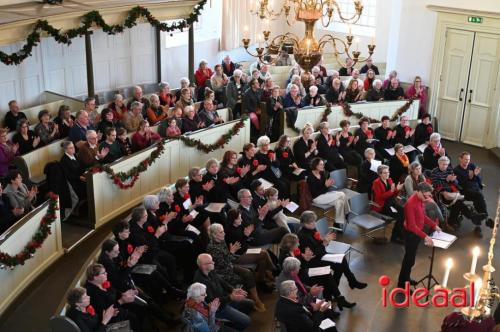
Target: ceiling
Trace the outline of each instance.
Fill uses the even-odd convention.
[[[62,5],[56,5],[44,4],[40,1],[26,0],[0,0],[0,45],[4,45],[25,39],[28,33],[30,33],[33,25],[38,19],[46,19],[55,27],[63,30],[77,27],[80,23],[80,17],[86,13],[95,10],[99,10],[107,23],[112,24],[123,23],[127,13],[130,9],[138,5],[148,8],[157,19],[162,20],[181,18],[187,17],[198,1],[196,0],[63,0]]]

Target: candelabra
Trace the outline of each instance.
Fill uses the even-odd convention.
[[[303,70],[309,71],[320,62],[326,46],[331,45],[333,49],[333,54],[341,66],[347,65],[341,57],[351,59],[353,63],[363,62],[371,57],[376,46],[373,40],[368,46],[368,57],[362,57],[359,48],[359,42],[357,42],[349,29],[349,33],[344,40],[331,34],[326,34],[317,41],[314,36],[314,26],[319,19],[325,28],[330,25],[335,11],[338,15],[339,19],[345,23],[355,24],[361,16],[363,8],[360,0],[353,0],[355,12],[351,17],[344,17],[338,3],[334,0],[285,0],[279,11],[274,11],[269,0],[257,0],[257,10],[251,12],[264,21],[262,33],[257,36],[257,46],[254,54],[248,50],[251,40],[249,39],[248,27],[244,27],[243,40],[243,46],[250,55],[258,58],[261,63],[272,64],[279,59],[278,55],[286,45],[290,47],[289,53],[293,53],[295,60]],[[302,39],[291,33],[281,34],[271,39],[270,22],[278,17],[285,13],[287,25],[291,26],[297,21],[303,22],[305,26],[305,33]],[[295,21],[291,21],[292,8],[295,14]],[[354,40],[356,50],[350,50]]]

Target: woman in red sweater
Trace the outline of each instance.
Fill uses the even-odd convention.
[[[396,223],[391,236],[391,242],[402,243],[402,233],[404,217],[403,207],[397,203],[396,198],[399,192],[403,187],[404,183],[398,183],[396,186],[390,177],[389,166],[385,165],[380,165],[377,170],[378,175],[379,177],[373,182],[372,187],[373,210],[396,219]]]
[[[205,86],[207,79],[209,82],[213,74],[213,72],[208,66],[208,62],[205,60],[201,60],[199,64],[199,68],[195,71],[195,77],[196,85],[198,89],[197,97],[198,96],[197,100],[203,100],[204,96],[204,92]]]
[[[132,136],[132,147],[134,152],[142,150],[148,147],[154,143],[161,140],[160,135],[150,129],[150,126],[147,120],[142,120],[140,123],[139,128],[136,133]]]

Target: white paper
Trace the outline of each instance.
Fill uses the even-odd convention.
[[[246,254],[260,254],[261,252],[261,248],[249,248],[248,250],[247,248]]]
[[[426,149],[427,145],[428,144],[424,143],[422,144],[417,147],[419,151],[420,150],[423,154],[425,149]]]
[[[390,210],[394,213],[397,213],[398,212],[394,207],[390,206]]]
[[[370,170],[376,173],[377,173],[377,169],[382,163],[382,162],[376,159],[374,159],[371,161],[371,165]]]
[[[326,302],[322,305],[326,306],[324,305],[328,304],[328,308],[331,309],[332,307],[331,308],[331,303]],[[317,303],[324,300],[325,299],[322,299],[316,298],[316,303]]]
[[[435,247],[444,249],[448,249],[452,243],[452,242],[445,241],[434,239],[432,239],[433,245]]]
[[[394,148],[388,148],[390,149],[385,149],[385,150],[389,155],[393,156],[395,153],[395,152]]]
[[[442,232],[435,231],[431,236],[432,239],[434,240],[434,239],[448,242],[452,242],[456,240],[457,238],[457,237],[451,234],[441,231]]]
[[[408,146],[404,146],[403,151],[406,153],[411,152],[417,149],[414,149],[416,148],[411,145],[406,145]]]
[[[291,173],[298,176],[299,175],[304,171],[305,171],[305,169],[299,168],[296,169]]]
[[[308,269],[308,273],[309,277],[324,275],[327,275],[331,273],[330,266],[324,266],[322,267],[310,268]]]
[[[296,202],[291,201],[284,207],[287,209],[292,213],[297,210],[297,208],[300,206],[295,203]]]
[[[259,180],[262,184],[263,190],[267,190],[269,188],[275,186],[272,183],[262,178],[259,178]]]
[[[336,326],[335,322],[328,318],[327,318],[323,320],[319,326],[319,327],[321,330],[325,330],[329,328],[334,327]]]
[[[186,199],[183,203],[183,206],[185,209],[189,209],[192,204],[192,202],[190,198]]]
[[[225,205],[225,203],[210,203],[205,208],[206,211],[216,213],[220,213],[222,209]]]
[[[346,254],[326,254],[320,259],[323,261],[327,261],[335,263],[341,263],[345,255]]]
[[[188,214],[191,215],[193,219],[197,217],[196,216],[200,213],[195,210],[193,210]]]
[[[188,231],[190,231],[196,234],[196,235],[200,235],[201,232],[195,227],[189,224],[188,224],[185,230]]]

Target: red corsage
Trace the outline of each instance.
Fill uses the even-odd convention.
[[[182,210],[181,209],[179,205],[175,205],[174,210],[176,210],[174,211],[178,213]]]
[[[130,244],[127,245],[127,250],[128,254],[132,254],[134,250],[134,247]]]
[[[427,133],[430,134],[434,133],[433,132],[433,127],[431,126],[429,126],[425,129],[427,129]]]
[[[271,159],[274,157],[274,152],[270,151],[269,153],[268,151],[268,158]]]
[[[282,153],[282,157],[286,159],[287,157],[288,159],[289,155],[287,151],[285,151]]]
[[[368,139],[372,139],[373,137],[373,135],[371,131],[372,130],[368,130],[366,133],[366,134],[368,138]]]
[[[258,167],[259,165],[259,161],[255,159],[254,161],[253,159],[253,163],[252,163],[254,167]]]
[[[295,257],[299,257],[301,254],[301,252],[299,248],[295,248],[293,252],[293,254]]]
[[[316,240],[320,241],[321,240],[321,236],[319,232],[317,231],[316,231],[313,236]]]
[[[159,217],[160,222],[162,222],[163,223],[166,219],[166,214],[164,214]]]
[[[184,200],[186,200],[190,198],[190,197],[189,193],[187,193],[183,196]]]
[[[111,283],[107,280],[103,282],[101,286],[103,287],[101,288],[108,289],[111,287]]]
[[[155,231],[153,227],[154,226],[148,226],[147,228],[147,232],[151,234],[153,234]]]
[[[237,173],[241,175],[242,172],[242,168],[241,167],[237,167],[236,170]]]
[[[92,305],[88,305],[86,308],[86,311],[89,315],[94,316],[95,316],[95,310]]]
[[[407,133],[411,131],[411,128],[408,126],[404,127],[405,134],[406,133]]]

